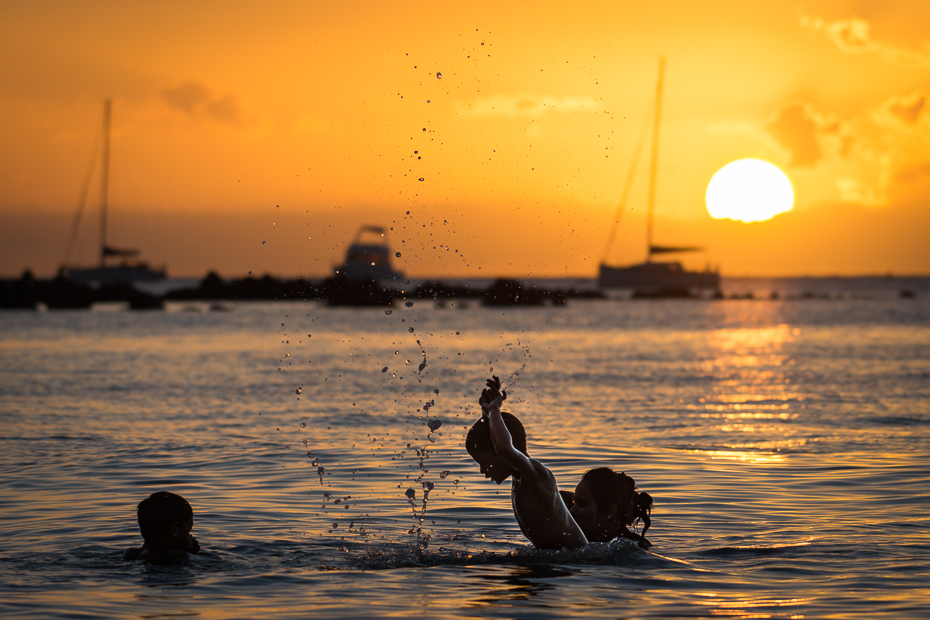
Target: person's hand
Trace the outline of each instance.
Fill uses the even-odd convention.
[[[500,406],[507,396],[505,391],[501,392],[501,382],[497,376],[493,376],[492,379],[488,379],[486,383],[488,387],[482,391],[479,401],[484,415],[492,408],[500,408]]]

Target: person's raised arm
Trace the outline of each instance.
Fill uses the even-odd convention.
[[[524,476],[536,477],[535,468],[530,458],[513,446],[512,437],[501,415],[500,406],[506,398],[506,392],[499,392],[500,381],[495,376],[494,379],[488,381],[489,389],[484,389],[478,403],[482,406],[483,415],[487,416],[489,420],[491,438],[496,454]]]

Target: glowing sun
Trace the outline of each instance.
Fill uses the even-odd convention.
[[[705,199],[709,214],[716,219],[731,219],[748,223],[768,220],[778,214],[790,211],[794,203],[794,193],[790,180],[779,168],[772,164],[758,159],[743,159],[729,163],[715,173],[708,184]]]

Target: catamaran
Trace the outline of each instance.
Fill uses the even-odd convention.
[[[646,237],[647,243],[646,262],[627,266],[612,266],[607,264],[606,259],[613,243],[626,202],[638,158],[638,150],[634,156],[614,222],[611,228],[599,270],[598,285],[602,288],[618,288],[633,289],[641,293],[658,293],[664,291],[686,291],[719,288],[720,278],[718,271],[708,269],[702,272],[688,271],[678,261],[654,261],[653,256],[666,254],[699,251],[703,248],[690,246],[686,247],[659,245],[653,243],[653,223],[654,217],[659,135],[665,63],[664,57],[659,58],[658,80],[653,117],[653,123]]]
[[[166,268],[154,269],[138,259],[139,249],[120,249],[109,245],[107,237],[111,110],[111,100],[105,100],[104,105],[102,140],[102,158],[100,196],[100,219],[99,224],[100,262],[98,266],[81,268],[70,266],[71,256],[73,252],[93,170],[94,157],[82,190],[78,207],[72,225],[72,229],[64,263],[60,272],[76,283],[101,285],[119,283],[145,281],[160,281],[166,279]]]

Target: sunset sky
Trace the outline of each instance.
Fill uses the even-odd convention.
[[[362,224],[385,226],[400,268],[412,276],[595,276],[646,114],[653,104],[659,55],[667,58],[656,202],[656,242],[704,246],[706,252],[681,257],[690,268],[717,264],[725,275],[930,274],[930,3],[919,1],[744,2],[467,2],[451,6],[440,2],[3,2],[0,8],[0,276],[17,276],[28,266],[39,276],[51,276],[61,264],[78,197],[101,127],[103,100],[113,99],[110,243],[140,249],[149,263],[167,266],[171,276],[201,276],[212,268],[223,274],[328,275]],[[795,186],[795,208],[770,220],[751,224],[711,218],[703,202],[709,180],[723,165],[741,158],[760,158],[781,167]],[[609,262],[621,264],[644,260],[648,142]],[[75,262],[94,262],[99,181],[93,181]]]

